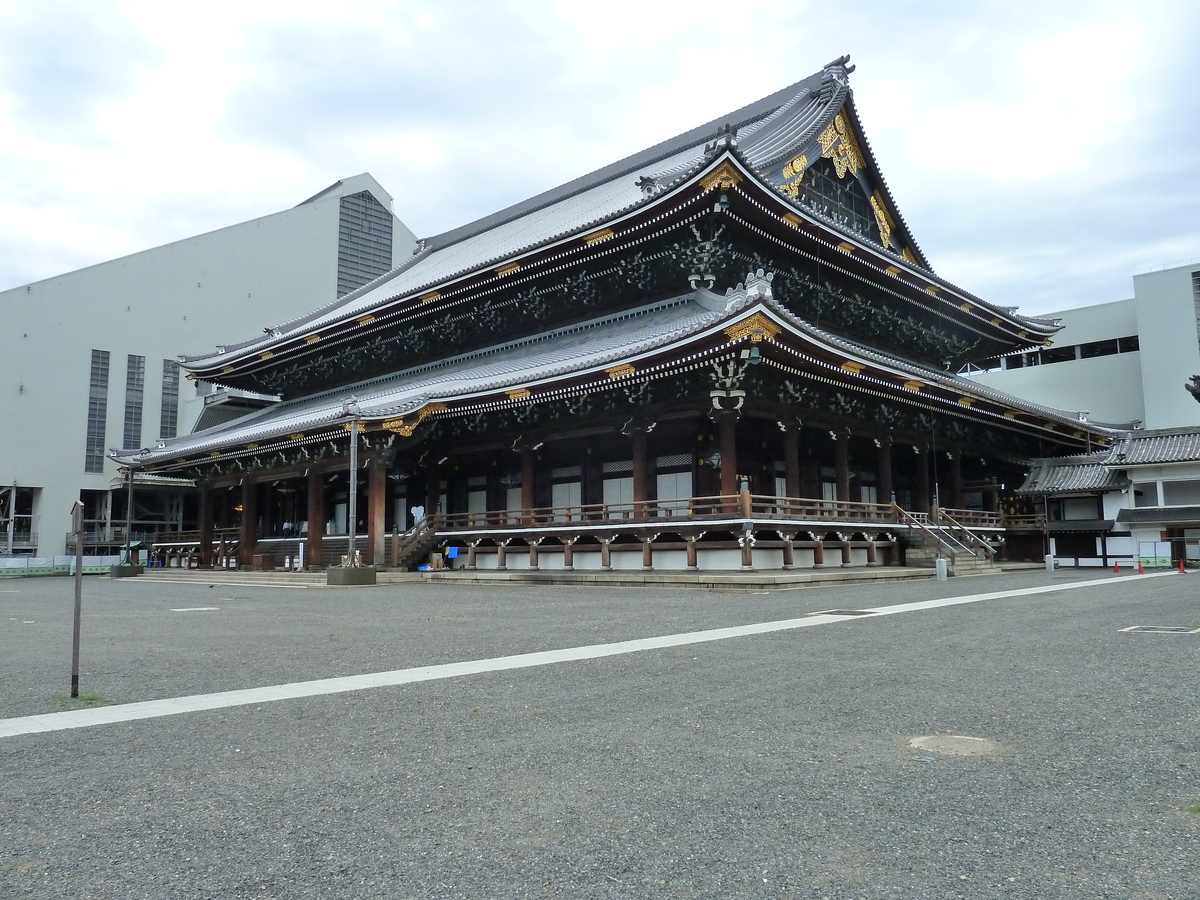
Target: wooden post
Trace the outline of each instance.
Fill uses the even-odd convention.
[[[573,558],[573,544],[577,538],[571,538],[569,539],[564,539],[562,543],[563,553],[563,571],[574,571]]]
[[[312,566],[323,566],[323,536],[325,528],[324,480],[323,473],[314,468],[308,471],[307,534],[307,565]]]
[[[836,499],[843,502],[850,501],[850,490],[848,444],[848,437],[842,436],[835,436],[834,441],[836,476]]]
[[[738,415],[735,410],[719,410],[717,414],[721,460],[720,471],[720,494],[725,497],[732,497],[738,493],[736,426]]]
[[[931,499],[928,454],[919,448],[915,448],[916,454],[917,490],[914,505],[917,511],[926,513],[930,512],[930,505]]]
[[[239,558],[242,566],[248,566],[252,565],[257,536],[257,525],[256,504],[257,484],[248,476],[243,478],[241,486],[241,504],[242,508],[239,535]]]
[[[965,505],[961,452],[957,449],[949,454],[951,490],[950,504],[953,509],[963,509]]]
[[[537,570],[540,568],[539,563],[539,546],[541,538],[532,538],[527,542],[528,548],[528,568],[531,570]]]
[[[386,469],[381,467],[378,460],[373,460],[368,470],[368,487],[367,522],[368,538],[365,556],[367,564],[382,565],[385,559],[385,520],[387,493],[387,476]]]
[[[611,570],[611,544],[612,538],[601,537],[601,568],[604,570]]]
[[[521,485],[522,523],[527,524],[533,524],[533,515],[532,511],[536,505],[535,479],[536,475],[536,452],[531,445],[523,445],[520,452],[521,458]]]
[[[200,485],[199,510],[199,559],[198,563],[201,568],[211,568],[213,560],[212,547],[214,532],[214,497],[211,484],[205,479]]]
[[[506,559],[507,552],[506,547],[508,542],[507,540],[503,540],[497,543],[497,561],[496,570],[507,570]]]
[[[634,427],[631,434],[634,517],[639,519],[646,517],[646,502],[649,496],[649,476],[648,439],[646,430],[642,427]]]
[[[842,567],[852,567],[852,552],[849,539],[847,538],[842,540],[841,544],[842,564],[841,562]]]
[[[651,547],[652,537],[641,537],[642,545],[642,566],[643,570],[653,570],[653,552]]]
[[[824,567],[825,563],[824,558],[824,538],[817,538],[813,549],[814,557],[814,568],[819,568]]]
[[[794,569],[794,534],[789,532],[780,534],[784,544],[783,549],[783,569]]]
[[[477,548],[480,541],[477,539],[468,543],[467,566],[467,570],[475,570],[477,567]]]
[[[689,570],[698,570],[698,555],[697,550],[698,536],[694,535],[685,537],[686,543],[686,565]]]
[[[799,430],[799,424],[792,424],[784,434],[784,452],[785,490],[787,497],[796,498],[802,497],[800,483]]]
[[[878,482],[878,502],[886,504],[892,502],[894,489],[892,465],[892,446],[890,438],[885,435],[879,442],[877,474]]]
[[[878,548],[874,539],[868,537],[867,548],[867,565],[871,567],[879,566],[880,564],[878,557]]]
[[[741,551],[741,566],[742,570],[753,570],[753,548],[755,541],[752,530],[748,527],[738,540]]]

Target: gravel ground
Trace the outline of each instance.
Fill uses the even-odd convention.
[[[94,702],[125,702],[542,650],[785,618],[821,609],[877,606],[1094,578],[1096,587],[998,600],[601,659],[0,740],[0,898],[507,898],[511,897],[1098,898],[1197,898],[1200,855],[1200,700],[1195,689],[1200,635],[1122,634],[1135,624],[1200,626],[1200,576],[1124,581],[1118,575],[1059,571],[933,582],[795,590],[762,595],[681,590],[413,585],[352,590],[247,588],[90,579],[85,583],[82,692]],[[72,583],[68,578],[0,582],[0,717],[68,709]],[[910,737],[969,734],[997,743],[996,755],[962,758],[910,748]]]

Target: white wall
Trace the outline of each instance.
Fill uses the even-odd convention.
[[[27,285],[0,292],[0,484],[39,487],[39,554],[63,554],[70,510],[81,489],[108,490],[117,468],[107,460],[102,474],[84,474],[91,350],[110,351],[105,449],[123,444],[127,356],[133,354],[147,358],[140,447],[159,438],[162,360],[252,338],[264,329],[335,300],[340,196],[369,190],[390,210],[392,198],[367,174],[344,180],[339,187],[311,202],[274,214]],[[182,379],[178,434],[186,433],[202,408],[192,383]],[[414,246],[409,229],[394,221],[393,262],[407,260]]]
[[[1200,425],[1200,406],[1183,387],[1191,376],[1200,374],[1200,346],[1198,342],[1196,306],[1192,288],[1192,273],[1200,270],[1200,265],[1193,264],[1138,275],[1133,278],[1142,360],[1142,379],[1145,392],[1146,428],[1169,428]]]

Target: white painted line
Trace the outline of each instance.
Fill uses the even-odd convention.
[[[335,694],[378,687],[399,685],[600,658],[818,626],[827,624],[868,620],[880,616],[1088,587],[1102,588],[1137,579],[1163,577],[1170,572],[1120,578],[1093,580],[946,598],[869,609],[870,614],[853,616],[820,614],[791,619],[571,648],[357,675],[166,699],[0,720],[0,737],[86,727],[200,711],[251,705],[272,701]]]
[[[184,612],[199,611],[219,611],[220,607],[193,607],[191,608],[171,608],[170,611]]]
[[[188,580],[169,578],[155,578],[144,576],[133,579],[133,583],[142,583],[203,586],[213,587],[218,585],[223,586],[244,586],[260,588],[305,589],[324,586],[317,584],[289,584],[242,582],[234,582],[217,579],[210,583],[205,580]]]

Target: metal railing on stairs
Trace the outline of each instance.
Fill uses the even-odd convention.
[[[943,529],[947,530],[956,541],[975,556],[990,561],[994,561],[997,553],[994,548],[965,525],[952,516],[949,511],[943,508],[936,509],[937,524]]]

